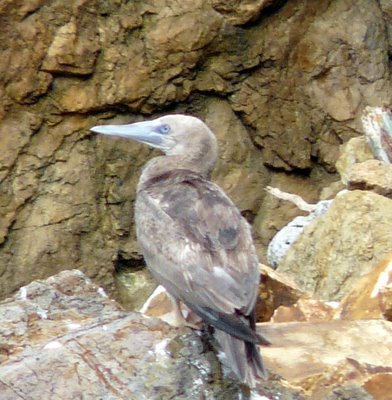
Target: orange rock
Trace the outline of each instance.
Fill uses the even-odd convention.
[[[341,300],[340,305],[336,313],[335,318],[348,320],[369,319],[378,319],[382,318],[391,319],[392,309],[392,291],[390,287],[392,283],[392,252],[369,273],[363,276],[349,293]]]
[[[165,315],[171,312],[172,306],[168,297],[165,289],[160,285],[151,295],[144,305],[140,311],[147,316],[160,318]]]
[[[377,375],[371,377],[367,380],[363,386],[365,390],[371,394],[375,400],[392,400],[392,372],[387,373],[381,373]]]
[[[368,160],[361,163],[354,164],[351,168],[348,178],[347,188],[351,190],[369,190],[384,196],[391,198],[392,196],[392,165],[378,160]]]
[[[380,320],[344,321],[336,320],[324,322],[310,322],[266,323],[258,324],[258,329],[273,345],[261,348],[265,363],[271,374],[277,374],[294,387],[299,387],[306,391],[307,398],[312,400],[329,399],[367,399],[384,400],[391,399],[392,365],[392,322]]]
[[[389,320],[387,321],[392,321],[392,284],[388,284],[390,285],[384,287],[380,290],[379,303],[380,308],[383,315],[385,319]],[[391,277],[391,275],[388,276]]]
[[[301,298],[293,305],[288,307],[284,306],[280,306],[274,313],[271,322],[280,322],[303,321],[327,321],[332,319],[335,312],[335,308],[331,305],[325,302],[318,300],[306,298]]]
[[[164,321],[170,325],[175,326],[179,326],[179,321],[177,320],[175,312],[171,301],[166,290],[163,286],[158,286],[144,304],[140,310],[140,312],[146,316],[159,318]],[[197,325],[201,322],[201,318],[196,315],[195,313],[191,312],[187,306],[181,303],[181,310],[183,315],[189,323]]]
[[[263,264],[260,264],[260,274],[261,272],[259,291],[259,296],[256,308],[256,320],[259,322],[269,321],[277,308],[281,306],[289,307],[296,303],[301,297],[310,297],[307,293],[303,291],[288,277],[284,274],[276,272],[275,270]]]

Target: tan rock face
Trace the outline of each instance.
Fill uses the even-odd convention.
[[[380,290],[379,302],[381,311],[384,318],[392,322],[392,285],[390,281],[387,285]]]
[[[369,190],[384,196],[391,198],[392,196],[392,165],[376,160],[368,160],[362,163],[355,164],[352,168],[348,178],[348,188],[352,190],[358,189],[361,190]]]
[[[244,115],[245,121],[255,128],[254,139],[263,148],[263,160],[270,165],[289,170],[296,168],[311,168],[311,156],[316,156],[327,166],[332,169],[338,155],[337,146],[339,141],[346,141],[352,134],[351,129],[359,129],[360,123],[356,116],[362,100],[377,104],[382,100],[369,87],[375,88],[379,76],[385,77],[385,52],[373,49],[376,43],[385,42],[382,24],[377,23],[381,12],[376,3],[363,0],[359,3],[345,0],[329,4],[289,2],[275,16],[253,29],[254,39],[251,54],[258,54],[261,64],[266,66],[250,76],[232,97],[233,107]],[[370,79],[374,83],[364,84],[354,78],[357,74]],[[366,62],[371,52],[375,56],[373,68]],[[371,25],[375,28],[369,36],[366,27]],[[286,67],[280,69],[275,67],[285,63]],[[361,7],[360,13],[356,7]]]
[[[292,203],[287,201],[283,201],[272,195],[267,193],[264,198],[261,206],[253,222],[253,235],[259,250],[260,261],[264,263],[268,263],[265,250],[276,233],[296,217],[300,215],[306,215],[307,213],[302,211]],[[292,174],[288,175],[282,172],[273,174],[269,183],[270,186],[275,187],[287,192],[297,194],[310,203],[317,203],[319,190],[335,178],[327,175],[325,172],[315,168],[310,179]]]
[[[145,398],[151,400],[170,398],[185,400],[197,398],[222,399],[232,399],[249,397],[249,390],[230,380],[224,378],[216,355],[207,344],[208,337],[193,332],[187,328],[179,329],[171,327],[155,318],[148,318],[138,313],[123,313],[115,302],[106,297],[102,289],[94,285],[80,271],[65,271],[44,281],[36,281],[21,289],[14,297],[0,303],[1,324],[0,329],[0,391],[2,400],[22,400],[53,399],[72,400],[76,398],[121,400]],[[278,392],[287,400],[304,400],[298,389],[288,387],[287,383],[277,377],[267,381],[261,381],[255,394],[271,397]]]
[[[76,20],[74,16],[69,22],[59,28],[55,34],[54,38],[48,50],[42,65],[42,70],[55,74],[86,75],[93,73],[97,55],[99,50],[98,37],[93,26],[87,18],[83,18],[88,23],[83,25],[83,19]]]
[[[310,298],[302,297],[294,304],[288,307],[286,306],[281,306],[277,308],[271,320],[273,322],[280,323],[284,322],[301,321],[309,321],[313,322],[326,321],[332,320],[335,313],[335,309],[328,304],[319,300],[312,299]]]
[[[343,145],[341,147],[340,151],[340,155],[336,163],[336,167],[341,177],[341,181],[345,184],[347,184],[349,176],[353,167],[355,166],[355,164],[364,162],[368,160],[373,160],[374,157],[370,148],[366,141],[365,135],[361,137],[356,137],[351,139]]]
[[[392,367],[391,342],[391,335],[392,323],[385,321],[368,321],[297,322],[273,324],[260,324],[260,330],[274,345],[263,350],[264,358],[268,368],[277,373],[293,385],[301,387],[306,391],[308,398],[313,400],[324,399],[368,399],[381,400],[390,398],[390,394],[385,388],[390,387]]]
[[[260,14],[263,9],[272,5],[278,4],[280,0],[246,0],[239,3],[235,1],[231,0],[213,0],[212,5],[213,3],[214,8],[224,15],[229,21],[235,25],[242,25],[250,21],[253,21],[258,18]]]
[[[211,350],[211,340],[206,333],[194,332],[187,328],[174,328],[155,318],[149,318],[138,313],[126,313],[119,309],[117,304],[80,272],[65,271],[44,281],[36,281],[21,289],[15,296],[0,303],[1,324],[0,329],[0,387],[2,400],[33,399],[51,397],[67,400],[76,397],[124,399],[140,398],[141,394],[152,400],[168,397],[186,400],[191,398],[232,399],[249,397],[249,391],[223,375],[215,352]],[[269,378],[258,383],[250,398],[273,398],[277,395],[286,400],[352,399],[363,400],[389,400],[392,371],[392,322],[379,320],[355,321],[307,321],[283,323],[269,322],[258,324],[258,330],[272,342],[271,346],[261,348],[269,373]],[[151,315],[162,315],[163,307],[159,311],[157,303],[149,309]],[[275,274],[275,279],[290,287],[290,281]]]
[[[360,278],[346,296],[341,300],[340,305],[336,313],[336,317],[342,319],[354,320],[363,319],[386,319],[391,320],[391,310],[392,262],[392,256],[388,255],[385,259],[372,269],[371,272]]]
[[[225,191],[235,203],[242,211],[247,211],[254,213],[259,209],[265,194],[263,189],[267,184],[267,171],[260,161],[260,155],[252,142],[246,129],[230,107],[229,103],[216,99],[210,101],[206,101],[206,113],[205,120],[217,136],[219,145],[219,160],[215,170],[212,175],[212,179],[218,182]],[[230,131],[230,135],[226,134]]]
[[[222,157],[214,176],[252,221],[256,218],[261,257],[270,238],[290,217],[265,198],[262,188],[269,179],[300,185],[308,201],[314,200],[322,186],[332,180],[325,171],[333,172],[340,144],[360,132],[358,120],[363,106],[388,102],[391,94],[388,70],[388,37],[384,20],[389,18],[388,5],[383,4],[382,12],[375,1],[341,0],[321,5],[301,0],[287,2],[254,0],[235,2],[226,0],[173,2],[168,0],[154,0],[149,2],[16,0],[3,2],[1,7],[0,118],[0,296],[5,296],[34,278],[41,278],[71,267],[79,268],[109,288],[113,288],[113,273],[122,257],[132,264],[140,257],[134,237],[132,204],[139,169],[151,155],[151,150],[121,140],[109,142],[89,134],[88,128],[98,123],[134,121],[167,112],[188,112],[206,119],[219,137]],[[292,172],[288,178],[282,179],[282,170]]]
[[[260,269],[261,274],[260,278],[259,297],[256,306],[256,321],[261,322],[270,321],[276,309],[281,308],[288,308],[296,304],[302,298],[309,298],[308,294],[300,290],[299,288],[291,279],[284,275],[278,273],[268,266],[261,264]]]
[[[290,248],[283,262],[278,267],[278,271],[288,273],[301,288],[307,290],[318,298],[326,300],[338,300],[348,293],[358,276],[369,272],[391,251],[392,228],[389,222],[392,217],[392,200],[368,191],[353,191],[340,195],[335,199],[326,215],[320,217],[307,226],[301,236]]]

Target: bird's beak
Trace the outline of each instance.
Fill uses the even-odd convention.
[[[162,150],[166,150],[170,144],[168,138],[163,135],[157,130],[158,124],[154,121],[144,121],[136,123],[124,125],[104,125],[92,127],[90,130],[97,133],[106,135],[126,138],[134,140]]]

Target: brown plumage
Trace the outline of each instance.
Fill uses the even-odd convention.
[[[233,203],[217,185],[207,179],[217,160],[217,143],[214,135],[204,123],[195,117],[180,115],[169,115],[154,120],[128,125],[101,126],[92,128],[94,132],[131,138],[162,150],[166,155],[151,159],[144,168],[138,185],[135,209],[137,236],[147,264],[155,278],[176,299],[184,303],[207,323],[215,327],[215,335],[225,355],[225,362],[241,381],[252,387],[257,379],[266,375],[257,345],[269,343],[255,332],[254,308],[257,296],[259,279],[258,264],[249,226]]]

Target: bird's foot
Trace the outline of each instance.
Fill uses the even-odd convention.
[[[203,322],[201,320],[193,322],[191,321],[185,320],[186,324],[185,326],[189,327],[190,328],[198,330],[202,329],[203,325]]]
[[[170,323],[177,327],[188,327],[194,329],[201,329],[202,325],[202,320],[198,316],[188,309],[184,311],[187,313],[187,317],[185,319],[181,306],[180,301],[176,299],[171,296],[169,296],[172,303],[173,308],[170,314],[171,314]]]
[[[186,318],[187,323],[190,325],[187,325],[193,329],[197,329],[199,330],[203,328],[204,327],[204,323],[202,319],[195,313],[190,310],[188,310],[188,314]]]

